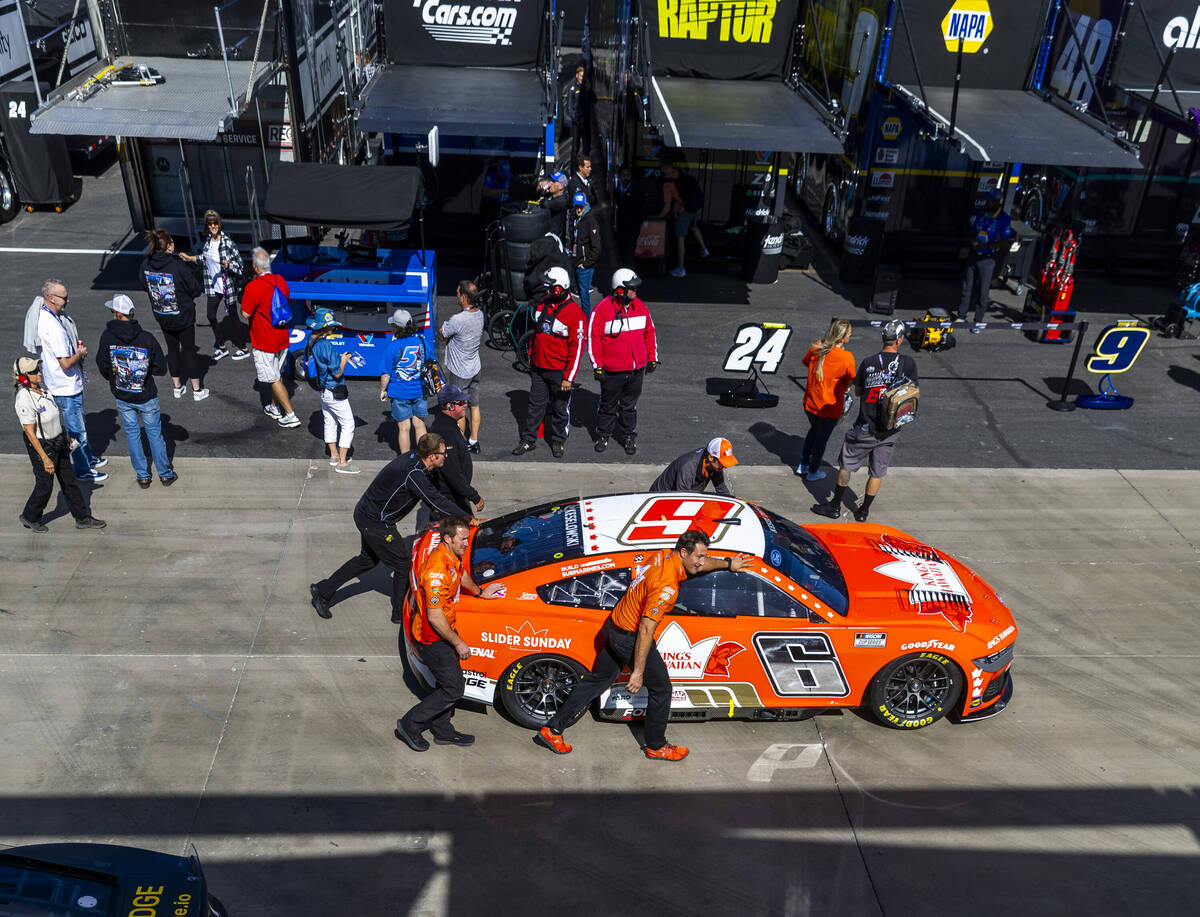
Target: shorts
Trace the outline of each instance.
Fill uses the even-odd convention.
[[[696,225],[697,217],[697,212],[677,212],[674,216],[674,232],[677,237],[683,237],[687,235],[691,228]]]
[[[272,353],[254,349],[253,355],[257,378],[259,382],[269,384],[280,381],[283,367],[288,353],[286,349],[276,353]]]
[[[888,471],[891,457],[899,435],[899,431],[895,431],[884,437],[876,437],[869,428],[865,429],[859,425],[853,425],[846,434],[840,451],[839,462],[841,468],[851,472],[858,470],[865,464],[869,464],[869,476],[882,479]]]
[[[445,381],[449,384],[455,385],[462,389],[467,395],[467,402],[469,406],[477,407],[479,404],[479,376],[477,375],[469,379],[464,378],[453,374],[443,368],[443,373]]]
[[[391,399],[391,417],[398,422],[403,422],[415,416],[422,418],[428,416],[428,406],[425,398],[417,398],[413,399]]]

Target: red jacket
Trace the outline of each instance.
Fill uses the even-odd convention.
[[[629,371],[643,368],[649,362],[657,360],[656,332],[649,310],[641,299],[636,297],[627,305],[622,305],[611,295],[598,302],[591,315],[588,332],[588,348],[593,367],[609,371]]]
[[[579,305],[569,297],[560,310],[555,303],[545,300],[535,308],[534,317],[535,334],[533,340],[531,355],[532,364],[537,368],[554,370],[562,369],[566,380],[574,381],[579,367],[585,332],[585,317]],[[553,313],[553,321],[544,321],[543,316],[548,316]]]

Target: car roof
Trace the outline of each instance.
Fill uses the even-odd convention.
[[[726,496],[689,493],[640,493],[587,497],[579,499],[583,554],[591,555],[645,549],[672,548],[680,535],[693,527],[710,535],[710,549],[745,553],[762,558],[765,548],[764,528],[751,506],[745,501]],[[568,541],[573,535],[568,531]]]

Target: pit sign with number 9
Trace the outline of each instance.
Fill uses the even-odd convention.
[[[1087,370],[1099,374],[1108,374],[1124,372],[1131,368],[1149,340],[1151,332],[1149,328],[1136,322],[1119,322],[1104,329],[1097,340],[1094,349],[1095,353],[1089,356],[1085,365]]]

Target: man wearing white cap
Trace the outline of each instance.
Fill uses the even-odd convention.
[[[385,355],[385,372],[380,375],[380,402],[391,400],[391,416],[398,424],[398,448],[401,456],[411,452],[411,444],[425,435],[427,431],[424,420],[429,413],[420,375],[426,359],[424,340],[416,333],[412,315],[404,309],[396,309],[388,320],[393,335]],[[414,435],[410,436],[410,425]]]
[[[712,439],[705,447],[685,453],[672,462],[656,479],[649,488],[649,492],[702,492],[711,481],[717,494],[732,496],[731,492],[725,480],[725,470],[738,464],[729,441],[718,437]]]
[[[99,339],[96,363],[100,375],[108,381],[117,406],[138,485],[145,490],[152,482],[150,468],[142,442],[142,430],[146,433],[155,470],[165,487],[179,479],[171,464],[161,430],[161,418],[154,376],[168,373],[166,357],[156,338],[142,328],[134,317],[134,304],[126,294],[116,294],[106,305],[112,315]]]

